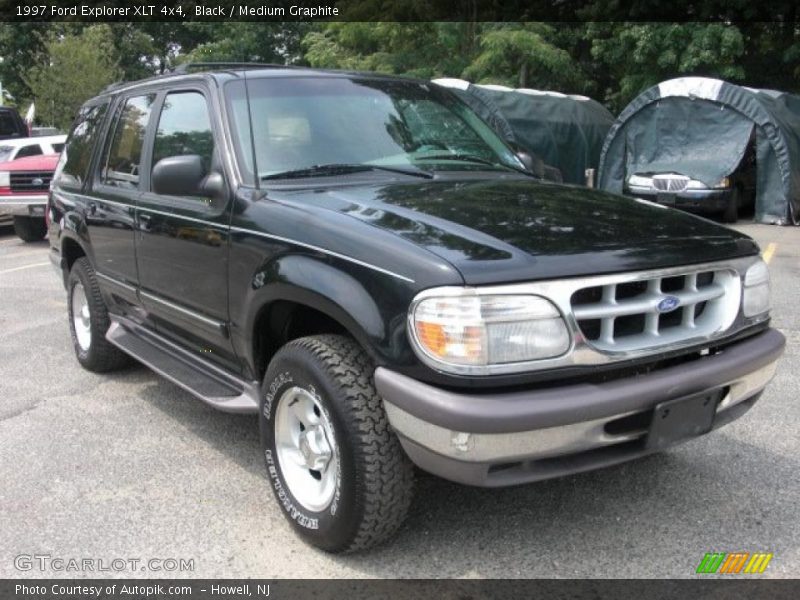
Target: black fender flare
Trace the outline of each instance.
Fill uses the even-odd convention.
[[[382,357],[392,353],[391,348],[396,342],[396,338],[387,328],[387,320],[376,299],[359,280],[345,271],[319,258],[297,254],[285,254],[261,266],[253,275],[240,313],[243,317],[237,328],[247,361],[256,373],[259,366],[255,365],[254,334],[264,310],[278,301],[285,301],[307,306],[324,314],[338,323],[366,350],[378,365],[387,362]]]

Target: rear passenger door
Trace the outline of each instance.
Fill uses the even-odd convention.
[[[136,254],[140,280],[140,297],[150,317],[155,321],[158,331],[204,357],[235,369],[236,363],[228,333],[228,288],[227,284],[230,193],[214,198],[200,193],[183,195],[160,195],[153,192],[151,180],[149,190],[144,192],[137,206]],[[216,173],[225,176],[219,160],[219,124],[213,120],[208,91],[201,87],[190,87],[162,93],[155,115],[155,130],[146,160],[148,175],[160,161],[171,157],[193,155],[200,156],[206,174]]]
[[[105,144],[99,157],[91,192],[87,202],[85,220],[94,255],[96,271],[122,308],[132,308],[139,305],[137,294],[138,276],[135,254],[134,235],[135,206],[141,194],[141,172],[142,153],[157,93],[139,93],[118,99],[114,116],[110,124]],[[137,311],[131,310],[131,316],[135,316]]]

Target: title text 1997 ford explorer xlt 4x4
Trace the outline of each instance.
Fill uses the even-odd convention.
[[[427,82],[363,74],[233,64],[196,66],[166,76],[113,87],[82,106],[54,179],[49,205],[51,255],[67,288],[70,332],[79,363],[93,371],[110,371],[132,356],[221,411],[258,413],[268,481],[283,512],[303,538],[330,552],[366,548],[392,535],[406,514],[412,496],[413,464],[447,479],[480,486],[513,485],[609,465],[647,454],[724,425],[749,410],[773,375],[785,338],[769,326],[769,274],[752,239],[702,219],[633,199],[536,180],[507,146],[450,92]]]

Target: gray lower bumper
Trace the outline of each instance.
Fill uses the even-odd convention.
[[[411,459],[422,468],[446,478],[464,483],[485,486],[502,486],[548,478],[617,463],[646,454],[645,440],[652,411],[657,403],[713,389],[725,389],[725,395],[718,405],[714,428],[745,414],[775,373],[777,361],[784,349],[785,339],[779,331],[769,330],[730,347],[721,353],[637,377],[598,384],[584,383],[518,392],[486,394],[471,394],[452,392],[431,386],[383,368],[377,368],[375,375],[376,385],[383,398],[389,419]]]
[[[47,195],[40,194],[22,195],[18,195],[9,196],[0,196],[0,212],[18,216],[37,216],[44,217],[44,212],[47,201]]]
[[[660,194],[649,188],[632,187],[625,191],[627,195],[678,208],[689,208],[701,211],[711,212],[725,210],[731,198],[731,189],[686,190],[674,193],[664,192]]]

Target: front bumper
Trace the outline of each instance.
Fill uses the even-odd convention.
[[[376,386],[383,398],[389,420],[409,457],[421,468],[447,479],[473,485],[494,487],[524,483],[607,466],[648,454],[654,450],[646,442],[654,407],[661,402],[719,389],[723,397],[717,406],[712,428],[717,428],[743,415],[755,402],[775,373],[777,361],[784,349],[785,339],[780,332],[771,329],[725,348],[722,352],[644,375],[596,384],[581,383],[534,390],[476,394],[454,392],[431,386],[384,368],[375,371]]]
[[[35,216],[44,218],[47,199],[47,194],[16,194],[10,195],[0,196],[0,212],[18,216]]]
[[[699,190],[687,189],[680,192],[657,192],[651,188],[632,186],[625,190],[626,195],[651,201],[662,205],[699,212],[719,212],[725,210],[730,201],[732,189],[709,189]]]

